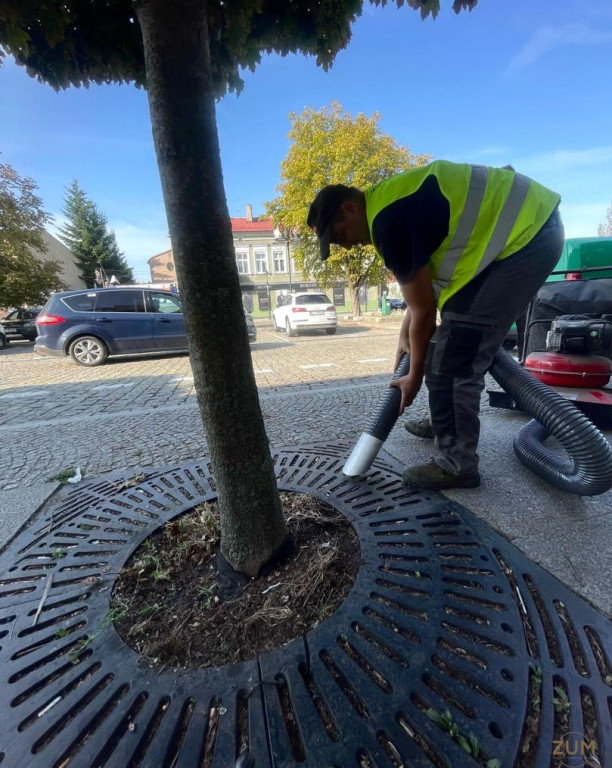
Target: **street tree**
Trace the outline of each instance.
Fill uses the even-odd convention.
[[[361,12],[363,0],[230,0],[116,0],[112,3],[101,0],[3,0],[0,16],[0,42],[30,74],[58,89],[95,83],[134,82],[147,88],[156,154],[184,312],[196,392],[208,442],[221,515],[222,553],[234,568],[254,577],[287,538],[252,365],[222,174],[214,100],[228,90],[241,89],[240,68],[254,69],[265,51],[285,55],[296,50],[314,56],[320,65],[328,69],[338,51],[349,43],[352,24]],[[439,11],[439,0],[407,0],[424,15]],[[453,0],[454,11],[475,7],[477,0]]]
[[[59,237],[74,254],[83,279],[89,287],[93,287],[96,266],[100,263],[109,277],[114,273],[120,283],[131,283],[134,279],[133,273],[119,248],[114,231],[109,230],[107,217],[102,213],[94,202],[88,197],[75,178],[66,191],[63,212],[66,222],[59,230]]]
[[[37,185],[32,179],[20,176],[10,165],[0,163],[0,308],[42,304],[52,292],[63,288],[60,263],[43,257],[48,250],[44,240],[45,225],[52,219],[43,209],[41,199],[36,195]]]
[[[351,294],[353,315],[361,315],[359,295],[362,286],[387,284],[391,276],[372,246],[356,246],[349,250],[332,245],[331,255],[325,262],[321,261],[316,237],[306,225],[309,206],[318,191],[327,184],[342,183],[362,189],[375,184],[394,174],[431,161],[432,157],[427,155],[413,155],[407,147],[400,146],[393,138],[379,129],[380,114],[376,113],[369,117],[361,113],[355,117],[344,111],[337,101],[319,110],[305,108],[301,114],[290,113],[290,147],[281,167],[281,183],[277,186],[277,197],[267,205],[267,213],[279,226],[298,228],[300,237],[293,251],[296,264],[305,276],[327,287],[340,280],[346,280]]]
[[[612,205],[607,209],[606,216],[606,220],[598,226],[597,233],[598,237],[612,237]]]

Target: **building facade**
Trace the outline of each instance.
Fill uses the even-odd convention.
[[[45,253],[32,248],[32,252],[36,259],[41,262],[48,261],[54,261],[59,263],[60,267],[60,278],[65,285],[70,289],[78,289],[87,287],[85,282],[82,278],[73,253],[62,243],[56,238],[48,232],[44,230],[43,235],[43,240],[47,249]]]
[[[276,297],[279,293],[283,294],[298,291],[318,289],[317,283],[305,280],[296,267],[291,254],[292,243],[296,238],[293,232],[284,232],[274,228],[273,220],[253,217],[251,205],[247,205],[245,218],[231,218],[233,240],[244,305],[248,312],[268,313],[276,307]],[[173,253],[171,249],[154,256],[148,261],[151,272],[151,281],[155,283],[176,281]],[[336,305],[343,306],[345,302],[345,294],[344,287],[340,285],[333,289],[333,300]]]

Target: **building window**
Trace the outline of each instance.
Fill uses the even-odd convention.
[[[267,251],[263,250],[257,250],[254,252],[255,262],[255,274],[265,274],[268,270],[268,266]]]
[[[249,262],[248,251],[236,251],[236,258],[238,270],[239,275],[249,275]]]
[[[286,255],[285,250],[277,249],[273,250],[273,254],[274,270],[275,274],[287,272],[286,259]]]
[[[166,266],[166,268],[168,272],[172,272],[174,269],[174,265],[172,262],[168,262]]]

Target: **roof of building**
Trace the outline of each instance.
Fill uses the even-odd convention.
[[[250,221],[246,218],[231,218],[232,231],[235,232],[274,231],[274,224],[272,219],[253,219]],[[155,259],[165,255],[172,256],[172,249],[168,249],[151,257],[148,261],[149,264]]]
[[[231,218],[232,231],[236,232],[257,231],[271,231],[275,228],[272,219],[254,219],[250,221],[245,218]]]

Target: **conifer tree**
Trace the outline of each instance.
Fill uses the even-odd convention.
[[[89,287],[93,287],[96,265],[101,264],[108,276],[114,273],[120,283],[129,283],[134,281],[133,273],[118,246],[114,232],[109,230],[107,218],[88,197],[75,179],[67,189],[63,211],[66,221],[59,231],[60,238],[74,254],[83,279]]]

